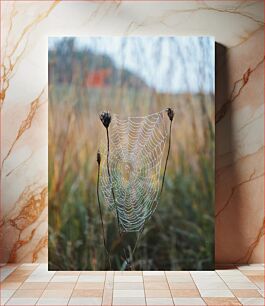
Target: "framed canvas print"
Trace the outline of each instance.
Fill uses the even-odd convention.
[[[132,37],[50,37],[48,59],[49,87],[49,270],[130,270],[214,270],[214,171],[215,129],[214,124],[215,98],[214,78],[215,72],[214,41],[212,37],[151,37],[146,36]]]

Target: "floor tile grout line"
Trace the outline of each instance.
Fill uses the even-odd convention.
[[[205,303],[207,305],[208,305],[204,297],[202,297],[199,287],[198,287],[194,278],[192,274],[193,273],[190,273],[196,287],[199,293],[201,298]],[[216,271],[215,269],[214,271],[217,276],[219,276],[217,272]],[[230,290],[227,286],[226,284],[224,285]],[[222,278],[221,280],[224,282]]]
[[[239,298],[235,296],[235,297],[240,304],[242,305],[242,304],[239,299]],[[243,274],[238,268],[239,267],[235,266],[237,270],[238,271]],[[231,288],[231,290],[232,290],[232,289]],[[234,293],[233,294],[234,296]]]
[[[7,275],[1,282],[5,281],[6,279],[14,273],[15,273],[18,268],[22,266],[22,264],[18,265],[14,268],[15,269],[11,271],[10,274]],[[33,272],[34,271],[36,270],[39,265],[37,265],[37,268],[36,266],[30,274],[30,276]],[[21,283],[21,284],[25,282],[24,281],[22,282]],[[28,275],[26,279],[29,277]],[[17,287],[16,291],[18,289]]]
[[[48,285],[48,282],[46,286],[44,289],[39,289],[42,290],[41,296],[38,298],[37,299],[36,303],[35,304],[36,306],[38,302],[42,295],[45,290],[45,289]],[[29,290],[33,290],[31,289],[26,289]]]
[[[201,293],[198,286],[197,285],[193,276],[192,275],[192,274],[189,270],[189,272],[194,284],[195,284],[195,286],[197,289],[200,295],[200,296],[203,300],[205,303],[205,301],[201,295]]]
[[[17,290],[18,289],[15,289],[11,296],[10,296],[4,304],[5,306],[7,303],[13,296]],[[1,299],[1,295],[0,293],[0,297]],[[0,291],[1,291],[1,290],[0,289]]]
[[[69,296],[67,301],[67,305],[69,305],[70,300],[74,289],[73,288],[70,296]]]
[[[112,281],[112,288],[111,301],[111,305],[113,305],[114,290],[114,277],[115,275],[113,270]]]
[[[173,305],[175,305],[174,299],[172,294],[171,289],[169,285],[169,284],[166,272],[164,270],[164,274],[166,278],[166,280],[169,290]]]
[[[104,281],[104,285],[102,294],[101,299],[101,306],[103,305],[103,301],[105,289],[107,275],[107,271],[106,270],[104,275],[105,275]]]
[[[13,298],[14,294],[19,290],[24,290],[19,288],[21,288],[21,286],[26,282],[24,281],[23,281],[18,288],[14,289],[14,292],[12,294],[7,300],[4,304],[5,306],[8,303],[11,298]],[[24,264],[18,264],[16,267],[7,277],[17,270],[18,268],[19,267],[20,267]],[[36,264],[36,266],[31,272],[29,276],[40,266],[40,264]],[[33,289],[29,289],[27,290],[31,290]],[[37,301],[35,304],[36,306]],[[4,278],[3,282],[5,280]],[[1,294],[0,296],[1,298]],[[28,280],[28,277],[27,278]]]
[[[119,271],[114,271],[113,274],[114,272],[113,277],[113,281],[112,296],[112,304],[110,305],[113,305],[114,296],[114,292],[115,280],[116,272],[121,272]],[[119,275],[117,274],[117,276],[121,276]]]
[[[143,271],[141,271],[142,275],[141,273],[142,277],[143,284],[144,292],[145,305],[147,305],[147,299],[145,289],[145,284]]]
[[[242,305],[240,301],[234,294],[232,291],[232,289],[230,289],[226,283],[226,282],[219,273],[215,270],[215,271],[217,274],[225,284],[225,285],[228,289],[233,295],[234,297],[232,298],[236,298],[236,300],[240,303],[238,304]],[[239,270],[235,265],[235,267],[238,271],[242,273],[243,272],[239,271]],[[206,302],[204,299],[203,300]]]
[[[233,298],[237,300],[240,305],[242,305],[238,297],[234,295],[232,290],[227,286],[226,282],[222,277],[217,271],[214,271],[218,278],[222,280],[223,284],[224,282],[227,288],[228,287],[228,291],[229,291],[233,294]],[[5,303],[6,304],[13,296],[19,289],[20,291],[22,286],[26,281],[24,280],[19,286],[18,288],[14,289],[14,290],[13,294],[9,297]],[[164,276],[166,276],[166,280],[168,284],[172,300],[174,301],[169,284],[169,280],[165,271],[163,271]],[[47,287],[51,282],[55,274],[51,278],[46,284],[46,285],[43,289],[39,289],[43,292],[47,289]],[[107,279],[107,271],[104,271],[104,276],[105,274],[104,281],[104,286],[103,293],[104,293],[106,281]],[[197,286],[194,277],[192,276],[190,271],[189,270],[189,274],[195,284],[196,288],[198,288]],[[76,288],[77,283],[81,274],[82,273],[79,273],[76,281],[75,282],[74,288]],[[113,278],[112,295],[113,297],[114,285],[114,273],[113,271],[112,278]],[[142,281],[143,279],[143,285],[145,284],[144,280],[143,271],[141,271]],[[28,277],[30,277],[32,273],[36,270],[39,265],[36,268],[31,271]],[[147,305],[145,286],[144,287],[145,301]],[[256,287],[255,291],[260,291],[263,289],[258,288],[257,284]],[[71,296],[68,299],[68,305],[74,289],[70,289],[72,290]],[[35,305],[39,302],[40,296],[35,303]],[[207,304],[206,300],[200,295],[203,300]],[[20,267],[18,265],[16,268],[11,274],[17,269]],[[103,304],[103,296],[102,298],[101,305]],[[238,268],[236,269],[244,275]],[[250,280],[249,281],[254,284],[254,282]],[[265,298],[263,297],[259,297],[263,299]],[[26,290],[31,290],[29,289],[23,289]],[[199,293],[200,293],[199,289],[198,289]]]
[[[74,291],[78,282],[79,278],[81,274],[81,271],[79,271],[80,273],[78,275],[77,279],[76,279],[74,287],[73,286],[72,291],[68,300],[67,305],[69,305],[69,303],[72,297]]]
[[[7,303],[13,296],[16,292],[22,285],[24,282],[22,282],[20,286],[16,289],[14,291],[12,294],[7,300],[4,304],[5,306]],[[19,265],[3,280],[3,281],[17,269]],[[1,295],[0,293],[0,297],[1,299]]]
[[[48,286],[50,281],[48,281],[44,289],[43,290],[42,295],[43,293],[46,289]],[[38,302],[40,298],[39,298],[36,303],[35,305],[37,305]],[[32,271],[31,275],[33,273]],[[38,267],[40,266],[39,264]],[[35,271],[37,268],[34,270]]]
[[[227,284],[225,280],[224,280],[220,274],[218,274],[219,276],[223,281],[229,289],[230,291],[240,304],[242,305],[238,297],[234,294],[232,290],[237,290],[235,289],[230,289]],[[235,266],[236,270],[239,271],[243,276],[244,274],[238,269],[239,268]],[[251,283],[253,283],[252,281]]]

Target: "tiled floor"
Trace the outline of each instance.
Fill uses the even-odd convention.
[[[80,272],[48,271],[46,264],[28,264],[16,265],[9,264],[1,266],[1,305],[121,305],[227,305],[264,305],[264,264],[218,267],[217,271],[165,272],[161,271],[155,272],[94,272],[84,271]]]

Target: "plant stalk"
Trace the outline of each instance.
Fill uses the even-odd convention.
[[[113,198],[115,209],[116,210],[117,222],[119,233],[120,237],[121,235],[120,222],[118,210],[115,198],[114,190],[112,185],[112,181],[109,166],[109,160],[110,148],[109,133],[108,128],[106,128],[107,138],[107,168],[109,179],[111,186],[111,190]]]
[[[110,254],[107,248],[106,240],[105,236],[105,232],[104,227],[103,218],[101,206],[99,195],[99,184],[100,166],[100,161],[98,164],[97,187],[97,195],[99,211],[101,220],[101,224],[103,237],[103,242],[106,253],[108,258],[109,268],[111,270],[112,270]]]
[[[160,193],[160,197],[161,195],[163,190],[165,178],[165,174],[166,174],[167,167],[169,156],[171,145],[171,137],[172,123],[172,119],[170,122],[169,138],[169,144],[167,154],[165,166],[163,175],[161,188]]]

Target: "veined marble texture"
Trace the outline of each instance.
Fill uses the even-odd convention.
[[[48,134],[47,102],[48,36],[119,35],[212,35],[223,47],[217,48],[216,131],[216,263],[244,263],[264,262],[264,190],[264,133],[263,129],[264,117],[263,93],[264,73],[264,14],[263,1],[243,1],[63,1],[1,1],[1,243],[0,262],[47,262],[47,245],[48,217],[47,208]]]

